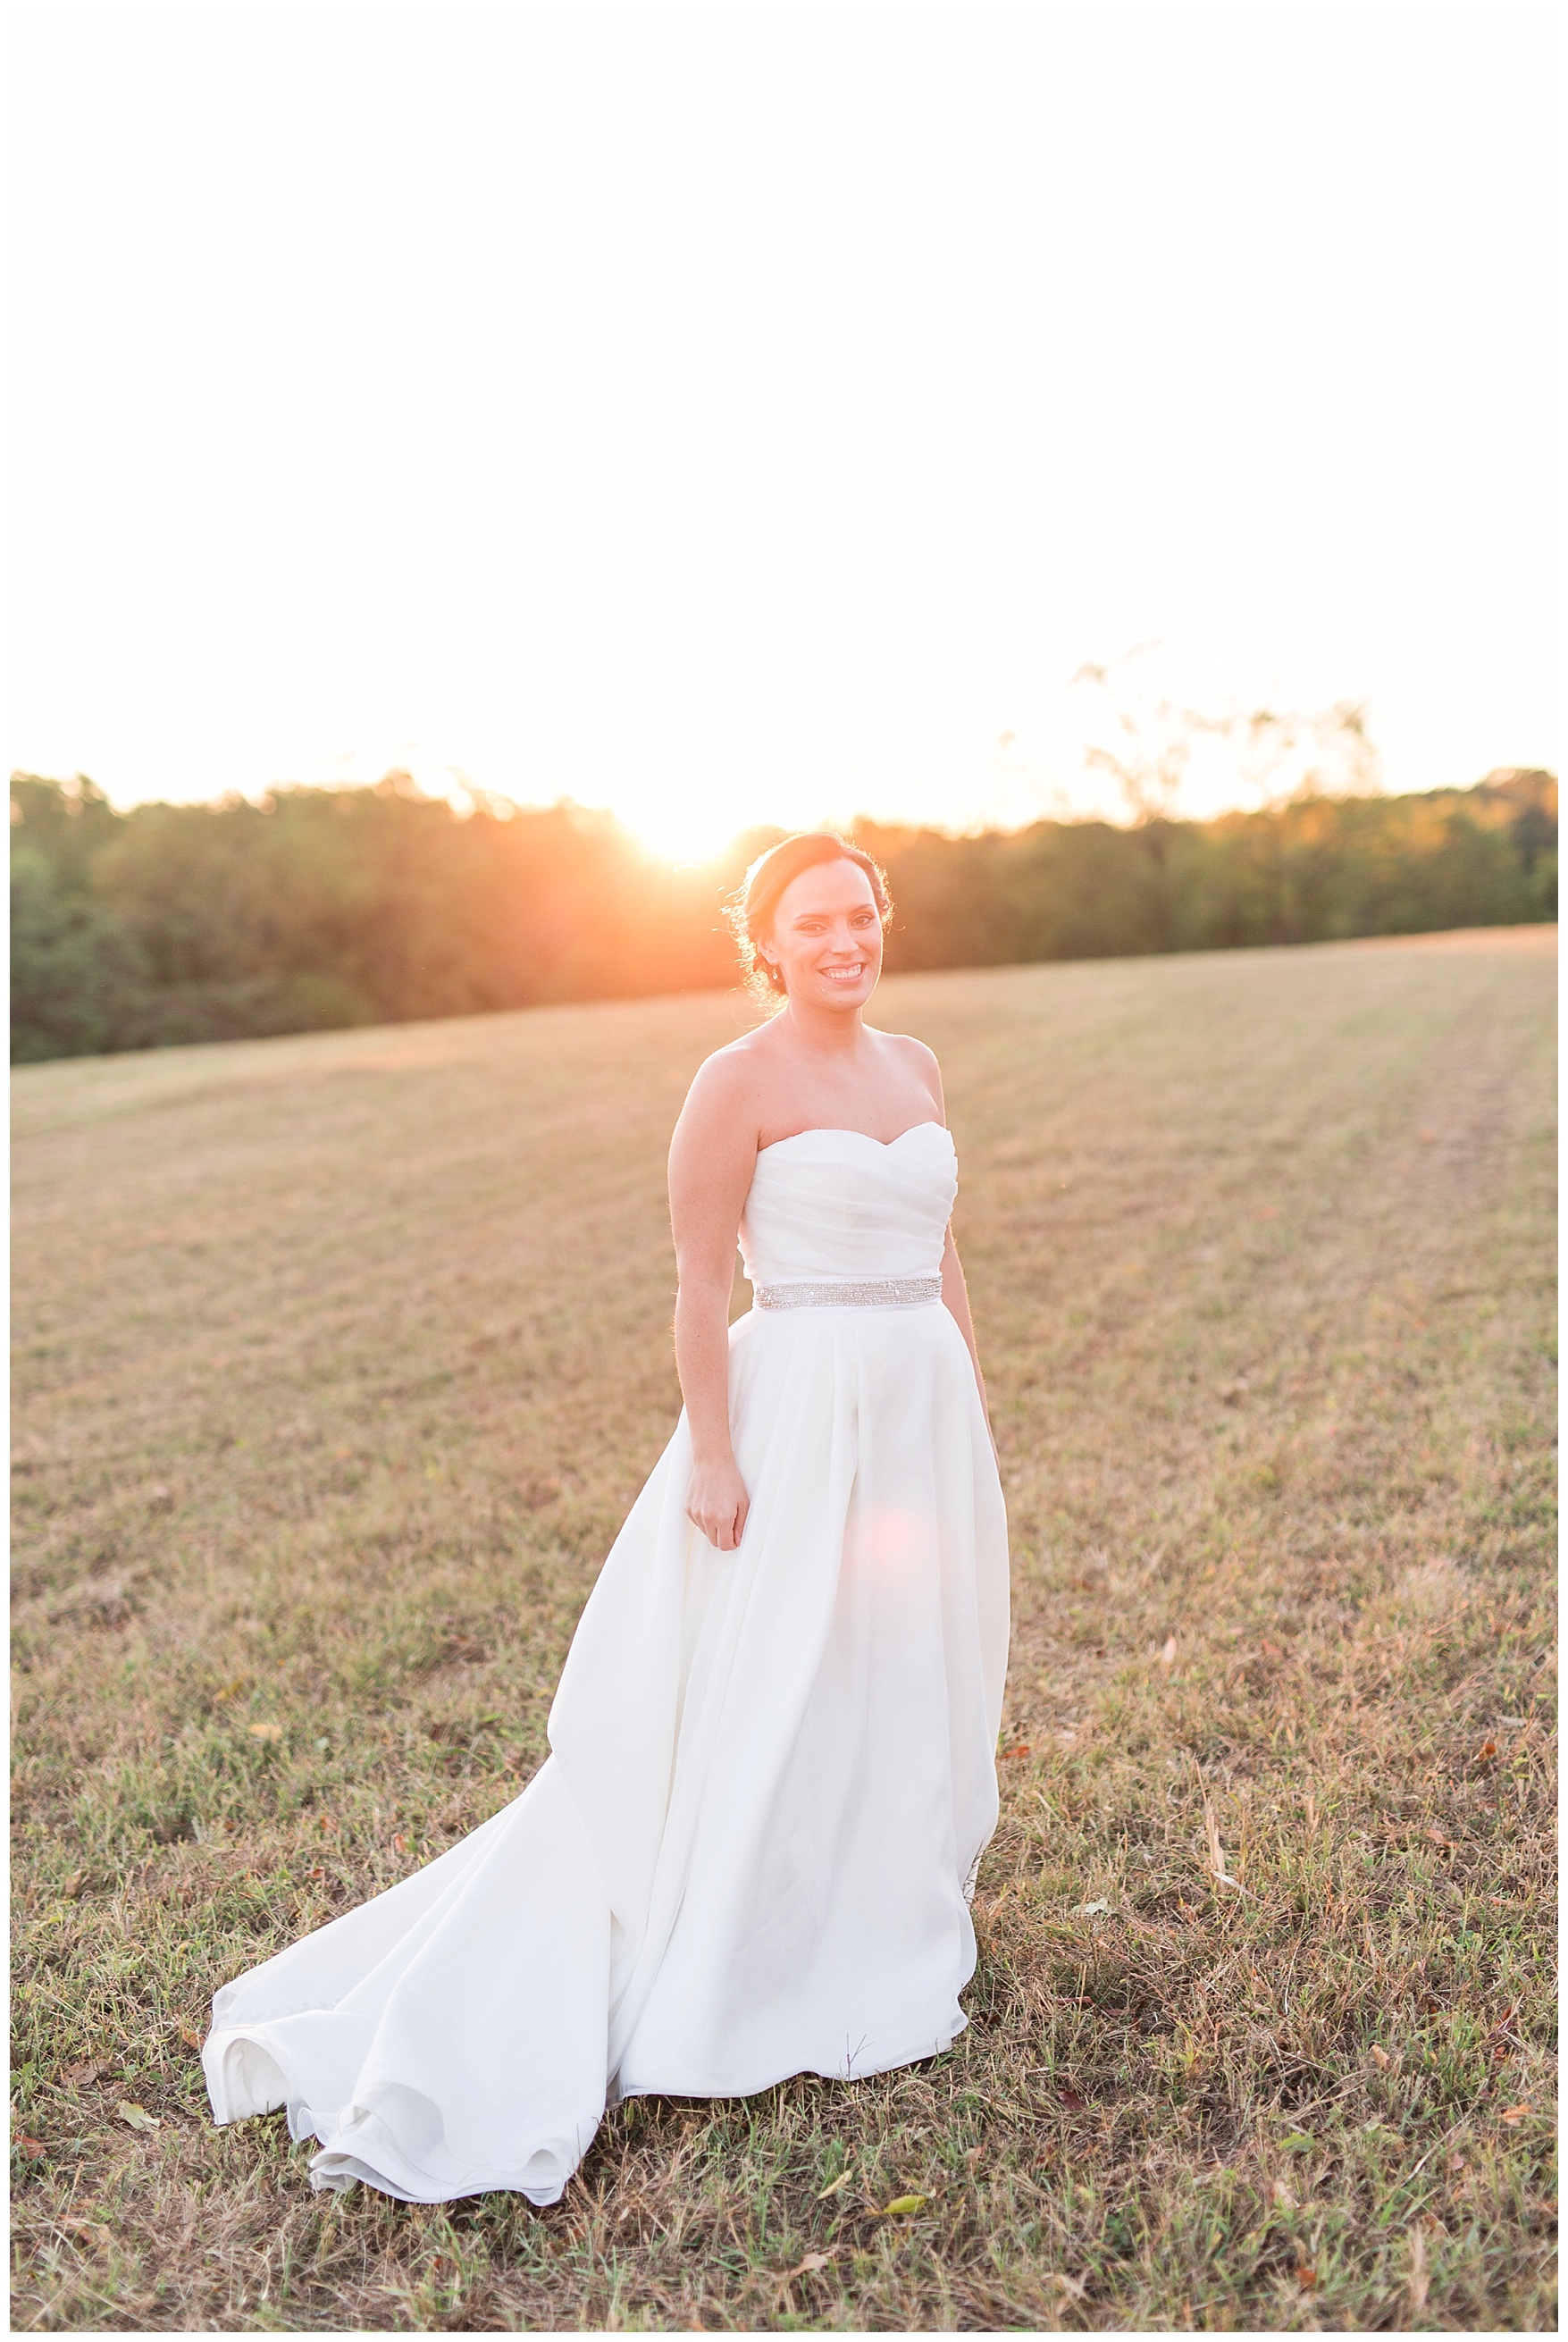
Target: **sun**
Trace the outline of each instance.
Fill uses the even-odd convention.
[[[649,790],[611,805],[619,821],[650,854],[678,867],[702,864],[716,858],[741,830],[757,820],[733,798],[699,789],[663,791]]]

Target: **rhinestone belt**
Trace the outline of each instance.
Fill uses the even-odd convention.
[[[940,1273],[854,1282],[801,1282],[755,1286],[753,1303],[757,1309],[771,1310],[852,1306],[856,1307],[904,1306],[934,1303],[941,1299],[942,1279]]]

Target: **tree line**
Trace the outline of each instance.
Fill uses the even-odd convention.
[[[719,986],[735,980],[734,953],[720,909],[751,858],[782,833],[749,832],[709,865],[676,869],[644,852],[612,816],[566,804],[530,810],[481,798],[461,814],[397,774],[369,788],[280,788],[256,805],[234,796],[209,805],[145,804],[121,815],[91,781],[12,777],[12,1061]],[[1266,810],[1196,822],[1152,816],[1124,828],[1100,820],[1056,821],[968,836],[861,822],[854,835],[888,869],[895,907],[886,965],[924,969],[1293,943],[1556,918],[1557,791],[1549,773],[1509,769],[1468,788],[1409,796],[1304,794]]]

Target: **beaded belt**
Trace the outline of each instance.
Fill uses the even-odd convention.
[[[754,1305],[757,1309],[771,1310],[852,1306],[856,1307],[905,1306],[933,1303],[941,1299],[942,1279],[940,1273],[855,1282],[803,1282],[757,1286],[754,1287]]]

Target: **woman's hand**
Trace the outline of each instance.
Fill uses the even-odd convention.
[[[687,1516],[721,1552],[734,1551],[740,1543],[749,1506],[749,1496],[737,1467],[732,1458],[720,1462],[694,1462],[685,1506]]]

